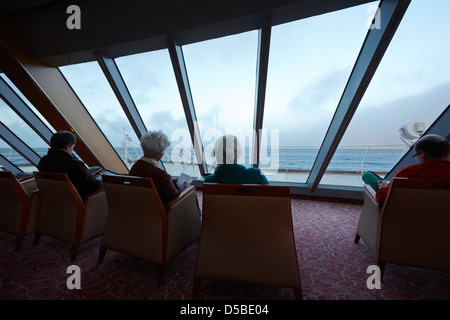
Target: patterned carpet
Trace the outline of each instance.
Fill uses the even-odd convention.
[[[197,249],[197,244],[193,244],[169,263],[166,271],[165,284],[157,286],[157,270],[155,264],[117,253],[108,251],[102,264],[98,265],[97,260],[100,243],[99,237],[80,246],[78,259],[73,263],[81,268],[81,289],[68,289],[66,282],[69,276],[67,269],[70,265],[70,245],[45,236],[41,237],[40,243],[36,246],[32,246],[33,236],[26,237],[22,249],[18,252],[14,251],[15,240],[13,236],[0,232],[0,300],[191,300],[191,296]],[[353,241],[361,205],[348,203],[293,199],[292,204],[295,233],[303,295],[303,300],[450,300],[450,273],[439,272],[416,268],[388,264],[381,289],[368,289],[365,282],[369,276],[366,272],[367,267],[375,262],[375,258],[362,241],[357,245]],[[294,297],[292,289],[261,285],[204,279],[201,284],[197,300],[292,300]]]

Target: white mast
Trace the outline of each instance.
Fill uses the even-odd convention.
[[[124,135],[122,143],[124,156],[124,161],[127,166],[128,163],[128,139],[129,139],[127,135],[125,129],[125,125],[124,127]]]

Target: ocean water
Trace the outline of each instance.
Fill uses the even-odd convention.
[[[363,172],[369,170],[380,172],[388,172],[400,159],[407,150],[401,146],[382,147],[376,146],[366,146],[364,147],[349,147],[338,148],[327,169],[331,171],[356,172]],[[297,171],[311,170],[318,152],[320,148],[308,147],[281,147],[275,150],[262,150],[260,164],[261,168],[277,168],[278,170]],[[163,158],[163,162],[172,161],[178,163],[190,164],[194,162],[194,156],[192,151],[186,150],[173,150],[169,148]],[[0,148],[0,155],[9,160],[17,166],[26,165],[29,162],[11,148]],[[142,156],[142,150],[139,148],[128,148],[128,154],[127,159],[129,164],[134,162]],[[248,148],[243,151],[240,163],[251,166],[251,154]],[[48,148],[34,148],[35,152],[40,156],[46,155]],[[124,160],[124,151],[122,147],[116,147],[116,151]],[[211,155],[208,159],[213,159]]]

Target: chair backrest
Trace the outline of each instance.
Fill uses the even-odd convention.
[[[394,178],[390,190],[380,213],[379,241],[377,257],[380,261],[426,268],[450,271],[450,261],[449,257],[450,247],[450,181],[424,180],[400,178]]]
[[[215,184],[206,183],[203,186],[203,197],[202,224],[196,272],[196,277],[214,278],[300,288],[300,281],[292,220],[290,191],[288,186],[263,185]]]
[[[27,221],[31,206],[31,196],[10,171],[0,171],[0,195],[2,200],[0,202],[0,230],[13,234],[18,235],[20,227],[26,227],[26,225],[20,222],[24,219]]]
[[[109,175],[103,174],[102,178],[108,204],[108,214],[102,241],[102,246],[121,252],[125,252],[131,255],[157,262],[161,261],[162,248],[163,230],[167,230],[167,215],[152,179],[148,178],[123,175]],[[148,250],[148,246],[142,244],[145,238],[146,242],[154,244],[152,250]]]
[[[66,173],[52,172],[33,172],[37,184],[39,188],[40,198],[40,207],[39,216],[36,227],[36,231],[43,234],[48,234],[61,240],[73,243],[77,226],[81,228],[83,221],[82,215],[84,214],[85,206],[83,201],[68,177]]]

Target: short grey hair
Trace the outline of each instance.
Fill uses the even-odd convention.
[[[170,146],[170,141],[167,136],[160,130],[156,131],[150,131],[141,136],[140,143],[145,157],[154,158],[159,153],[164,153],[166,149]]]
[[[239,159],[241,155],[241,145],[239,141],[236,136],[232,135],[226,135],[222,137],[217,139],[216,139],[215,143],[214,154],[217,160],[217,164],[235,164]]]

